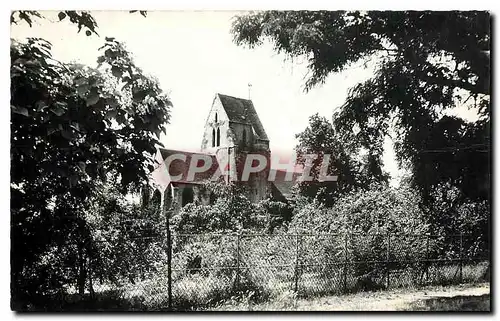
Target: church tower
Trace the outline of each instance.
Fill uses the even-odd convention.
[[[227,164],[229,176],[225,176],[226,182],[235,181],[246,190],[247,197],[252,201],[258,201],[267,198],[271,192],[271,186],[267,179],[270,167],[270,157],[269,140],[251,100],[243,99],[220,94],[216,94],[205,125],[201,148],[202,152],[215,155],[220,164]],[[257,173],[252,173],[246,183],[241,181],[243,166],[248,154],[257,154],[264,155],[267,159],[267,165],[265,169]]]

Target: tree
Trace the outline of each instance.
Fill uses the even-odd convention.
[[[301,193],[313,198],[315,197],[323,203],[330,205],[340,196],[357,188],[367,188],[371,182],[387,182],[387,175],[383,172],[380,158],[370,158],[369,154],[365,155],[364,159],[356,159],[356,156],[360,156],[361,151],[357,146],[344,142],[332,125],[326,118],[315,114],[309,118],[309,125],[304,131],[296,135],[298,139],[299,143],[296,148],[298,161],[301,165],[305,165],[310,154],[318,156],[312,161],[310,175],[314,180],[310,182],[306,181],[300,182],[298,186]],[[329,176],[337,175],[337,181],[320,181],[321,164],[326,160],[325,155],[329,155],[329,164],[327,170]]]
[[[148,173],[152,170],[157,145],[161,145],[159,138],[169,120],[170,99],[163,93],[156,80],[146,75],[134,63],[130,55],[121,43],[112,38],[106,38],[97,61],[97,68],[58,62],[51,54],[51,44],[43,39],[29,38],[24,44],[11,40],[11,237],[12,301],[14,309],[24,309],[28,303],[36,305],[36,300],[64,291],[64,286],[74,284],[78,278],[79,287],[89,272],[85,264],[92,249],[91,227],[85,214],[94,198],[101,192],[98,182],[115,182],[123,193],[136,189],[146,182]],[[88,13],[63,12],[66,16],[59,14],[60,20],[68,16],[80,29],[84,27],[95,33],[97,25]],[[42,17],[38,12],[18,12],[19,18],[30,23],[32,17]]]
[[[88,242],[88,279],[89,289],[92,294],[92,280],[99,280],[100,284],[112,282],[119,285],[128,282],[134,283],[138,279],[143,279],[152,272],[156,272],[155,265],[162,265],[166,260],[166,242],[163,232],[165,228],[165,220],[158,209],[160,205],[159,200],[150,202],[147,206],[125,199],[114,183],[99,184],[100,193],[93,197],[90,205],[84,214],[91,236]],[[86,280],[82,278],[79,282],[79,287],[84,287]]]
[[[315,252],[308,252],[307,262],[333,263],[326,266],[324,273],[331,275],[338,272],[338,267],[334,263],[345,260],[360,262],[348,268],[366,290],[373,289],[384,275],[387,267],[383,260],[387,260],[387,248],[391,249],[391,260],[398,261],[399,269],[412,270],[416,265],[413,261],[422,260],[429,252],[434,253],[442,243],[435,240],[429,245],[423,235],[433,232],[425,214],[420,205],[420,198],[417,191],[407,186],[402,185],[397,188],[390,187],[386,184],[379,184],[375,183],[363,190],[353,191],[346,194],[329,208],[315,202],[306,205],[294,216],[289,227],[290,231],[320,234],[327,233],[328,237],[324,239],[315,237],[309,238],[304,238],[303,248],[314,248]]]
[[[375,60],[376,71],[372,78],[352,88],[346,101],[334,116],[334,126],[344,140],[364,146],[373,158],[381,157],[381,141],[394,129],[396,142],[396,153],[401,166],[413,167],[413,184],[418,187],[426,199],[439,181],[451,181],[463,188],[467,195],[487,200],[489,196],[489,171],[490,53],[490,17],[488,12],[458,12],[408,11],[402,12],[386,11],[382,12],[338,11],[269,11],[252,13],[235,18],[232,30],[236,44],[253,46],[260,45],[265,38],[272,42],[276,51],[292,56],[306,56],[311,74],[306,83],[306,90],[324,82],[330,73],[345,70],[355,62]],[[443,117],[447,112],[468,102],[471,98],[480,118],[475,124]],[[458,163],[447,163],[456,170],[439,173],[441,167],[434,166],[435,157],[427,158],[428,150],[440,150],[441,164],[448,161],[446,154],[451,154],[460,159]],[[454,136],[453,140],[441,140],[439,145],[430,139],[430,133],[443,137]],[[458,170],[464,162],[468,162],[467,170]],[[476,194],[478,180],[484,187]]]

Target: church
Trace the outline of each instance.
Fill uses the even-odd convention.
[[[269,139],[251,100],[244,99],[216,93],[206,120],[201,143],[201,148],[199,153],[165,149],[160,149],[161,158],[165,161],[168,157],[175,154],[183,156],[183,160],[174,160],[169,164],[168,175],[180,178],[169,183],[166,192],[167,203],[172,203],[177,209],[189,203],[194,203],[207,205],[213,201],[213,196],[202,186],[207,182],[224,163],[224,174],[220,181],[225,183],[236,182],[247,198],[252,202],[257,202],[269,198],[284,201],[286,199],[274,183],[269,181],[270,162],[271,152],[269,146]],[[242,168],[248,154],[260,154],[268,160],[265,168],[255,173],[250,173],[249,179],[241,182]],[[195,155],[198,160],[200,156],[208,157],[212,160],[210,168],[187,179],[188,167]]]

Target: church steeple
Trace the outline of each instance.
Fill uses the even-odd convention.
[[[270,160],[269,140],[262,124],[258,116],[255,108],[251,100],[234,97],[220,94],[216,94],[205,125],[205,129],[201,148],[202,152],[215,155],[220,165],[226,168],[222,170],[228,170],[228,175],[225,177],[227,182],[235,179],[237,182],[241,176],[244,163],[248,154],[257,153],[265,156]],[[248,198],[252,200],[260,200],[266,198],[270,190],[267,175],[269,167],[262,172],[251,176],[248,182],[241,182],[241,184],[246,184],[249,190]]]

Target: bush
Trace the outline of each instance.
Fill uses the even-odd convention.
[[[242,230],[260,230],[266,227],[266,214],[257,205],[253,204],[244,196],[236,194],[236,195],[225,197],[219,197],[214,204],[206,205],[189,204],[184,207],[173,217],[172,222],[174,231],[180,234],[187,233],[228,232]]]
[[[224,276],[228,277],[234,274],[232,267],[236,266],[236,236],[232,235],[197,235],[195,236],[178,236],[176,239],[176,246],[173,261],[175,264],[174,268],[187,274],[200,274],[205,275],[212,274],[218,276]],[[177,247],[178,243],[183,243],[182,247]]]
[[[420,202],[417,192],[406,186],[392,188],[386,185],[374,185],[367,191],[353,192],[338,200],[331,208],[327,208],[317,202],[313,202],[303,207],[294,217],[290,225],[290,231],[320,234],[329,233],[323,237],[302,237],[302,248],[315,250],[304,252],[304,260],[320,264],[329,264],[330,268],[325,268],[318,272],[330,275],[338,271],[339,266],[333,264],[346,260],[351,261],[369,261],[370,263],[349,264],[348,268],[352,269],[362,287],[375,287],[383,281],[383,276],[387,267],[387,250],[389,246],[389,261],[413,261],[425,258],[427,250],[426,236],[430,231],[423,212],[419,206]],[[397,266],[393,264],[390,269],[404,269],[405,265],[401,264]],[[437,246],[438,242],[433,242],[430,247]]]
[[[429,218],[434,230],[438,230],[446,236],[439,254],[449,257],[455,257],[458,255],[460,243],[459,235],[463,233],[462,242],[462,246],[465,250],[464,255],[485,257],[489,254],[486,249],[490,243],[489,236],[491,209],[489,202],[469,199],[456,187],[450,184],[440,184],[433,189],[429,206],[429,212],[433,214]]]
[[[255,206],[256,210],[264,214],[260,214],[267,217],[266,231],[271,232],[271,233],[277,228],[282,227],[290,222],[292,218],[294,208],[291,204],[271,199],[266,199],[261,201]]]

